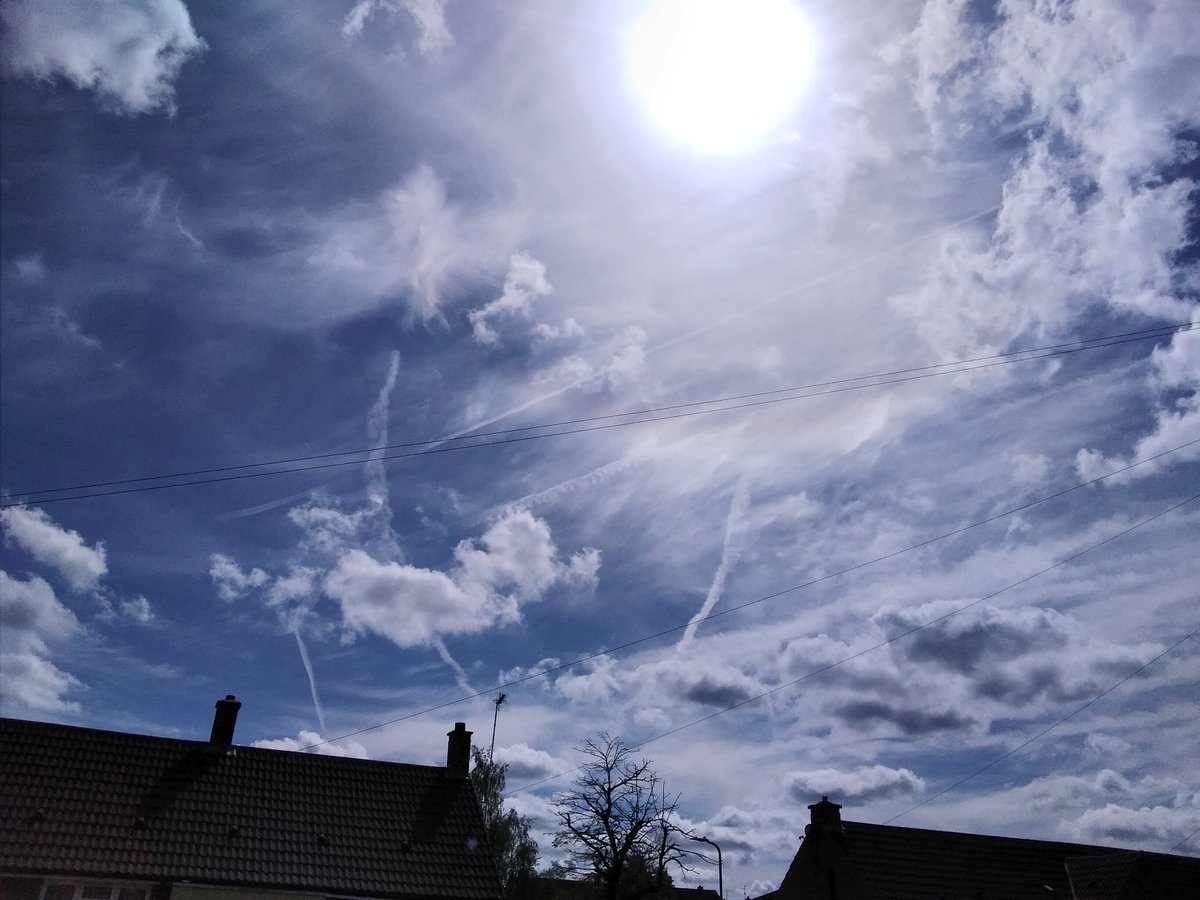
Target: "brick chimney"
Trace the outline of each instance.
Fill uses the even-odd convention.
[[[448,777],[462,779],[467,777],[470,769],[472,732],[466,730],[465,723],[457,722],[453,731],[447,733],[448,741],[446,770]]]
[[[810,811],[810,823],[805,830],[806,837],[814,833],[841,835],[843,830],[840,814],[841,805],[830,802],[827,796],[822,796],[821,802],[807,806]]]
[[[215,705],[215,713],[209,742],[211,747],[215,749],[228,749],[232,744],[238,713],[242,704],[232,695],[228,695],[222,700],[218,700]]]

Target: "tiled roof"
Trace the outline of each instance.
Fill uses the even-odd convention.
[[[1143,877],[1153,877],[1160,892],[1144,895],[1159,900],[1195,900],[1200,897],[1200,859],[1149,853],[1139,853],[1096,846],[850,822],[842,822],[842,835],[812,831],[800,848],[779,889],[771,895],[776,900],[803,900],[831,895],[831,884],[837,884],[836,897],[869,900],[929,900],[933,898],[981,900],[1023,900],[1027,898],[1073,898],[1067,867],[1072,863],[1095,874],[1093,889],[1087,900],[1121,900],[1142,895],[1113,892],[1115,879],[1127,877],[1136,859]]]
[[[491,900],[500,896],[501,886],[469,779],[451,777],[441,768],[244,747],[217,750],[204,743],[0,718],[0,870],[12,874],[63,874],[313,890],[349,895],[457,900]]]
[[[1069,857],[1106,853],[1104,848],[1065,843],[858,823],[844,822],[847,849],[857,871],[871,886],[886,886],[888,891],[880,896],[896,900],[923,899],[937,896],[983,898],[1072,897],[1064,862]]]
[[[1066,865],[1074,892],[1073,900],[1143,900],[1148,897],[1157,900],[1195,900],[1200,897],[1200,859],[1129,851],[1097,856],[1068,859]]]

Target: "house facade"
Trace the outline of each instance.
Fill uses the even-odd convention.
[[[756,900],[1054,900],[1198,900],[1200,896],[1200,859],[1080,844],[961,833],[841,821],[841,806],[825,798],[809,807],[811,818],[799,849],[778,889]]]
[[[189,741],[11,719],[0,720],[0,900],[318,900],[332,897],[401,900],[501,900],[502,887],[469,777],[471,734],[461,722],[449,733],[446,767],[403,764],[238,746],[232,742],[240,703],[232,695],[217,702],[210,741]]]

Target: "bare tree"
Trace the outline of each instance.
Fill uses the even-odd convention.
[[[620,740],[603,733],[578,748],[587,758],[571,790],[556,796],[559,827],[552,844],[567,850],[570,861],[602,884],[604,900],[632,900],[658,893],[671,884],[667,869],[672,864],[684,869],[683,858],[696,854],[683,846],[684,833],[673,823],[679,797],[667,798],[660,779],[645,759],[638,759]]]

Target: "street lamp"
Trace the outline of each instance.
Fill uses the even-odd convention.
[[[718,856],[719,892],[721,900],[724,900],[723,883],[723,865],[721,849],[717,843],[707,837],[701,836],[694,836],[693,839],[697,841],[706,843],[712,846],[716,849]]]

